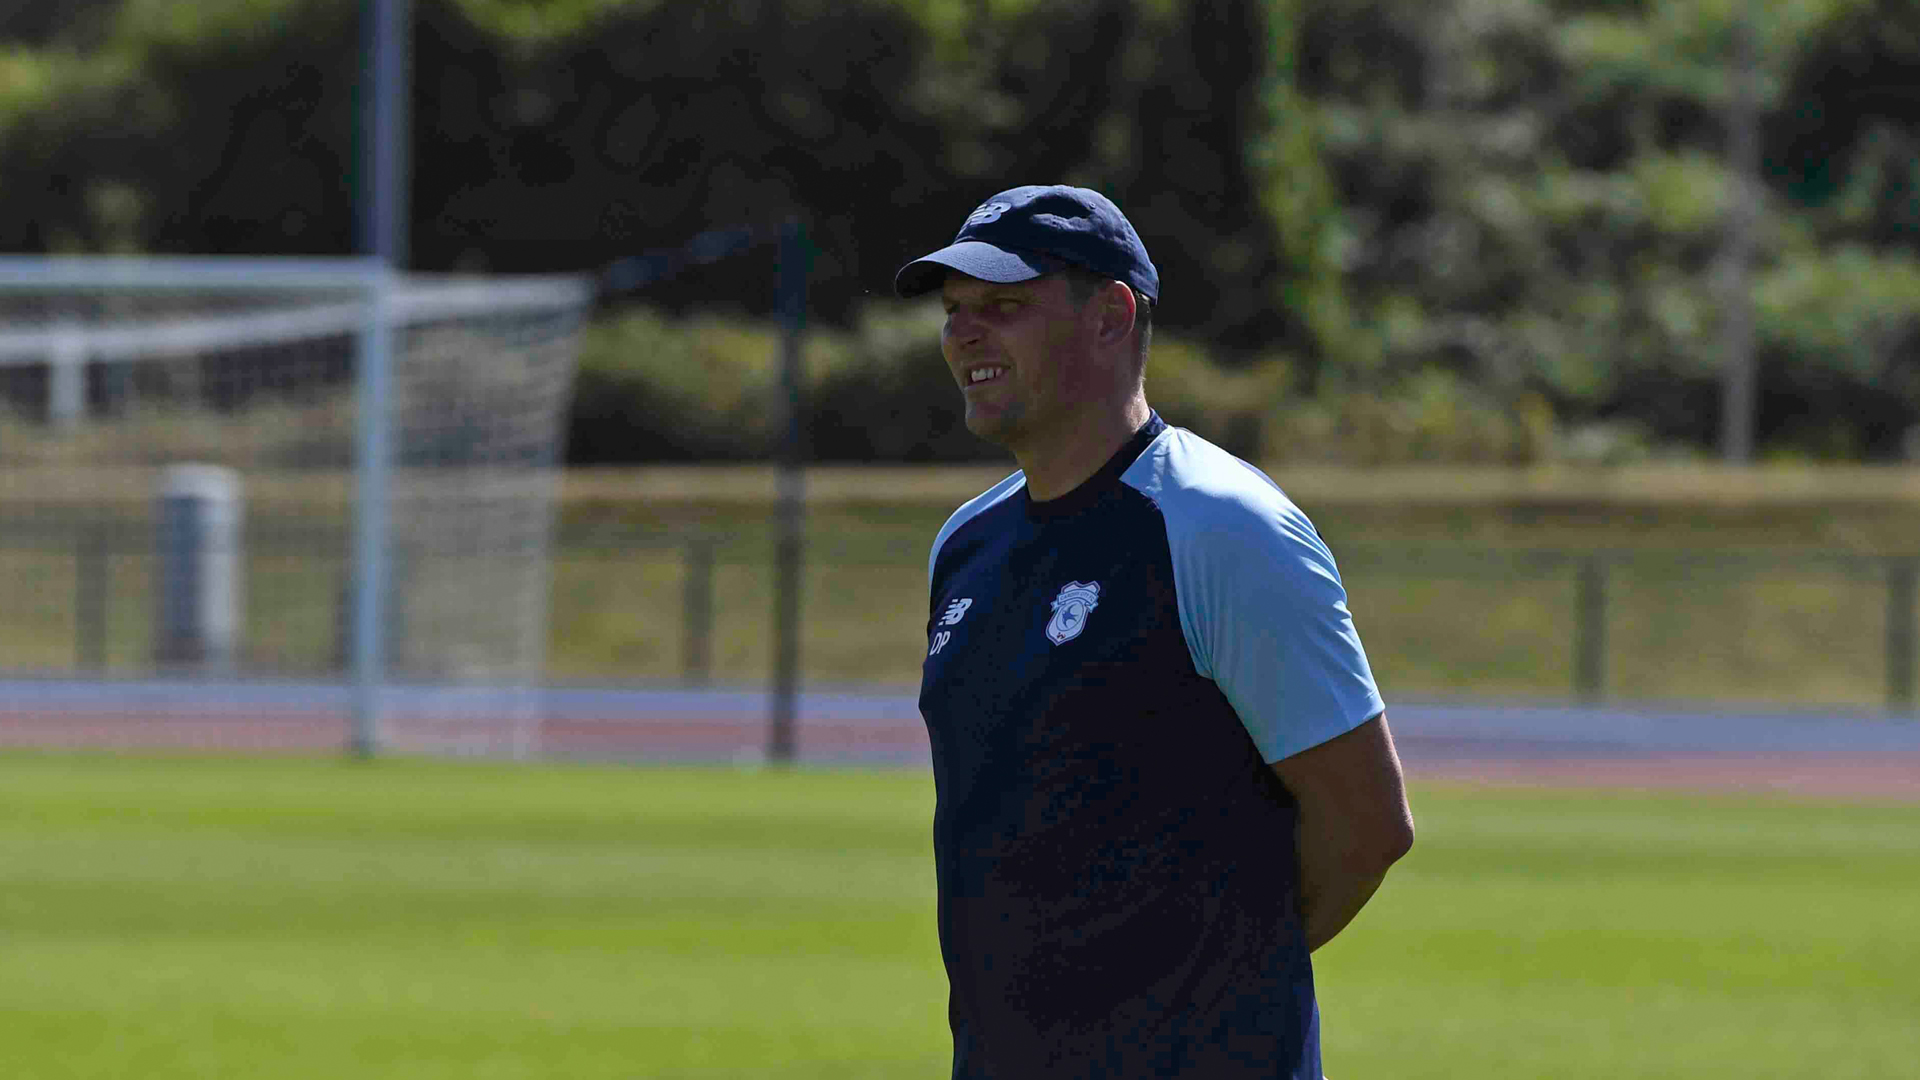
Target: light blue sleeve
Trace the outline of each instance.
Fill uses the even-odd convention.
[[[1185,432],[1171,444],[1155,494],[1166,520],[1182,627],[1197,671],[1217,683],[1269,763],[1335,738],[1383,713],[1384,706],[1347,604],[1347,596],[1332,555],[1304,514],[1259,472]]]

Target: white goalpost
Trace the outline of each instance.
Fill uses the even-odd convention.
[[[554,488],[579,326],[593,294],[583,277],[468,278],[394,273],[379,259],[0,257],[0,745],[232,745],[525,753],[537,748],[535,693],[544,663]]]

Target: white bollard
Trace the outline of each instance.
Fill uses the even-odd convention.
[[[85,386],[87,349],[87,339],[76,323],[63,323],[58,328],[49,365],[48,418],[53,426],[64,429],[73,426],[84,415],[86,400]]]
[[[158,497],[157,592],[154,657],[161,668],[233,669],[239,627],[240,575],[240,501],[238,473],[229,468],[199,464],[171,465],[162,475]]]

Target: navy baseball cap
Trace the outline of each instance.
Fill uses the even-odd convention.
[[[901,267],[895,278],[896,293],[903,298],[915,298],[940,289],[950,270],[995,283],[1014,283],[1075,266],[1124,282],[1156,304],[1159,299],[1159,276],[1137,234],[1117,205],[1096,191],[1063,185],[1016,187],[990,197],[969,215],[952,244]]]

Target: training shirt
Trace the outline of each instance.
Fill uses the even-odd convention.
[[[1097,1080],[1176,1077],[1321,1079],[1317,1008],[1298,906],[1294,803],[1268,764],[1326,741],[1384,712],[1331,555],[1305,516],[1258,470],[1156,415],[1097,474],[1063,498],[1032,501],[1019,472],[957,510],[938,535],[930,557],[931,599],[920,705],[930,736],[937,791],[934,830],[940,944],[949,978],[955,1080],[1052,1076]]]

